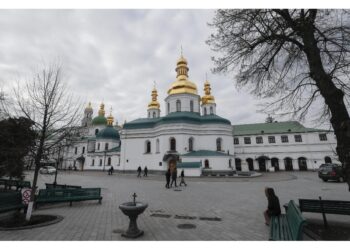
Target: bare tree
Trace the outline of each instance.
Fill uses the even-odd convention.
[[[337,153],[345,168],[349,190],[350,192],[350,121],[348,112],[350,87],[349,81],[350,49],[350,12],[346,10],[286,9],[260,10],[250,9],[248,10],[218,10],[211,24],[216,30],[207,41],[214,51],[220,52],[221,56],[213,59],[216,65],[214,72],[237,72],[237,86],[250,88],[252,93],[262,98],[268,98],[269,102],[264,110],[271,114],[290,115],[302,119],[312,110],[318,109],[319,114],[318,119],[329,119],[337,139]]]
[[[26,219],[30,220],[33,205],[37,182],[39,169],[41,165],[41,162],[49,151],[54,148],[63,140],[71,134],[71,130],[77,125],[80,120],[80,113],[82,106],[73,95],[68,93],[66,86],[62,78],[62,67],[56,64],[53,64],[49,66],[45,66],[32,77],[32,79],[28,80],[23,84],[19,84],[14,91],[15,106],[16,114],[24,116],[33,121],[35,130],[37,131],[37,142],[31,153],[34,159],[35,170],[32,188],[32,192]]]

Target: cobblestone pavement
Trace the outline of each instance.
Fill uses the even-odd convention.
[[[262,213],[268,204],[264,195],[264,187],[269,186],[273,187],[280,199],[281,205],[292,199],[309,198],[338,199],[349,200],[349,194],[345,184],[333,182],[323,183],[317,176],[317,172],[284,172],[264,174],[260,177],[247,179],[219,178],[187,178],[188,187],[182,187],[180,191],[165,189],[164,176],[154,176],[138,178],[134,175],[115,174],[109,177],[106,172],[59,172],[57,183],[62,184],[81,185],[85,187],[101,187],[103,198],[101,206],[97,201],[74,202],[71,208],[68,203],[41,206],[34,214],[57,214],[64,217],[63,221],[46,227],[16,231],[0,231],[0,240],[127,240],[118,233],[114,233],[113,230],[123,230],[127,228],[128,218],[119,210],[118,205],[132,199],[131,196],[135,191],[138,195],[137,200],[146,202],[150,205],[138,220],[139,228],[145,231],[144,236],[136,240],[268,240],[269,227],[265,226]],[[340,222],[349,220],[348,216],[332,215],[326,215],[330,224],[334,221]],[[52,183],[54,177],[49,175],[39,175],[39,187],[44,188],[44,182]],[[195,229],[178,229],[177,224],[188,223],[197,225]],[[304,213],[305,218],[322,218],[320,214]],[[221,218],[221,221],[200,220],[199,217]],[[169,218],[150,216],[154,213],[172,215]],[[194,219],[176,219],[175,215],[197,217]],[[31,181],[32,172],[27,175]]]

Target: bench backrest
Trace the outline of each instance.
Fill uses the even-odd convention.
[[[60,189],[74,189],[83,188],[80,186],[69,185],[63,184],[58,184],[54,185],[54,184],[45,183],[46,187],[46,189],[55,189],[53,188]]]
[[[288,222],[289,227],[291,232],[292,238],[294,240],[302,240],[303,226],[306,222],[297,206],[293,200],[291,200],[288,204],[288,209],[286,213],[286,215]]]
[[[22,204],[22,197],[21,192],[8,192],[4,193],[0,193],[0,207],[4,207],[6,206]]]
[[[300,210],[304,212],[311,212],[320,213],[322,212],[332,214],[337,214],[350,215],[350,201],[330,200],[326,200],[306,199],[299,199]]]
[[[46,199],[53,199],[57,198],[74,197],[84,196],[95,197],[99,197],[101,193],[101,188],[81,188],[77,189],[43,189],[39,190],[39,193],[38,198],[41,199],[41,198]]]

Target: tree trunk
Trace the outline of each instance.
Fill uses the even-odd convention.
[[[344,102],[344,93],[336,87],[332,79],[325,71],[322,62],[319,48],[318,48],[316,40],[314,36],[314,28],[312,24],[306,24],[304,23],[302,27],[301,34],[305,46],[304,51],[306,54],[310,69],[310,77],[314,80],[331,112],[331,123],[335,133],[337,141],[337,146],[336,150],[340,161],[342,162],[345,169],[347,183],[350,192],[350,120],[348,112]]]

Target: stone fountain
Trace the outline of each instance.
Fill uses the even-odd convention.
[[[131,202],[127,202],[120,205],[119,207],[124,214],[128,216],[130,220],[128,230],[122,234],[123,237],[130,238],[136,238],[141,236],[145,233],[137,227],[137,221],[138,215],[139,215],[144,212],[148,205],[147,203],[137,202],[136,203],[136,198],[137,196],[135,192],[132,196],[133,197],[133,201]]]

